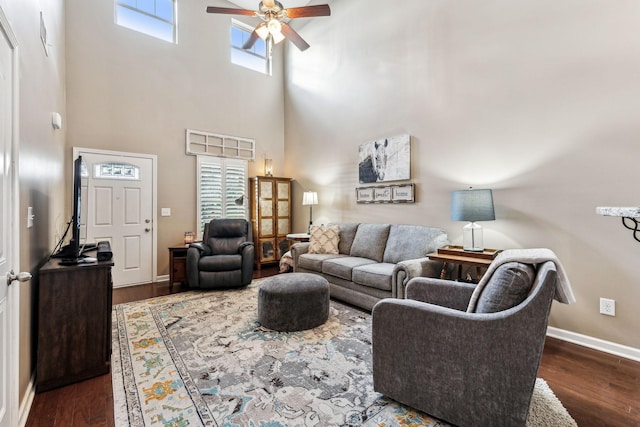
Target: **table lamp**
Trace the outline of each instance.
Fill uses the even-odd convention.
[[[303,193],[303,200],[302,204],[305,205],[309,205],[310,209],[310,213],[309,228],[308,232],[312,231],[311,230],[312,222],[312,206],[318,204],[317,192],[309,191]]]
[[[483,234],[482,227],[475,222],[482,221],[488,221],[495,220],[494,208],[492,194],[492,190],[488,189],[483,189],[475,190],[470,187],[468,190],[454,191],[451,194],[451,220],[456,221],[469,221],[469,224],[463,227],[463,250],[467,251],[480,252],[484,251],[483,240]]]

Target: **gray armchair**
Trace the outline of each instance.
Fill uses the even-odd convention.
[[[248,285],[252,280],[254,260],[254,247],[250,222],[243,219],[214,219],[205,225],[202,243],[191,244],[187,251],[187,277],[190,288],[199,289],[216,289],[240,287]]]
[[[557,270],[554,262],[547,261],[537,265],[509,262],[497,267],[481,286],[431,278],[414,278],[407,285],[407,300],[385,299],[376,304],[372,313],[373,369],[374,389],[392,399],[459,426],[524,426],[525,424],[544,345],[549,312],[556,289]]]

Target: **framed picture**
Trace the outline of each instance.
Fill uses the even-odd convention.
[[[404,180],[410,179],[410,135],[406,134],[398,136],[380,139],[359,145],[359,183],[363,184],[368,183],[384,182]]]
[[[409,202],[414,203],[414,184],[406,184],[404,185],[396,185],[392,187],[392,195],[391,197],[394,202]]]
[[[357,203],[414,203],[415,185],[416,184],[411,183],[407,184],[386,186],[369,186],[356,188],[356,199]]]
[[[370,203],[374,201],[374,188],[376,187],[358,187],[360,188],[356,188],[356,199],[357,203]]]
[[[374,187],[374,201],[379,202],[390,202],[392,199],[392,192],[391,187],[387,186],[383,186],[385,187]]]

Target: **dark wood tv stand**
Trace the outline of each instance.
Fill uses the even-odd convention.
[[[111,269],[114,261],[106,261],[66,266],[61,266],[58,259],[52,259],[39,270],[38,299],[38,335],[36,391],[40,392],[107,373],[110,369],[111,347],[111,336],[112,282]]]

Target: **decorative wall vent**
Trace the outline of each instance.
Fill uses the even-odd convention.
[[[233,136],[218,134],[202,131],[186,129],[186,153],[190,155],[208,155],[218,157],[232,158],[248,160],[255,160],[255,140],[251,139]]]

